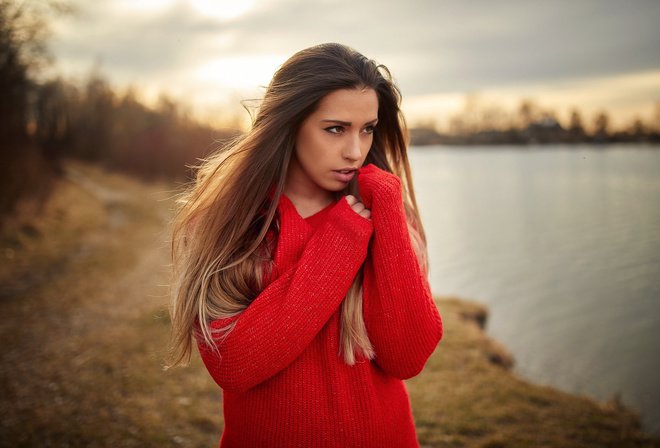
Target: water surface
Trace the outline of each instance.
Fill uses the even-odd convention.
[[[660,327],[660,148],[625,146],[591,147],[547,146],[534,148],[501,147],[459,148],[438,147],[412,148],[410,156],[420,209],[428,237],[433,293],[440,295],[457,295],[487,304],[491,312],[487,331],[510,349],[516,358],[516,372],[536,383],[553,385],[567,391],[588,394],[602,401],[619,394],[623,402],[644,412],[645,429],[660,435],[660,339],[657,334]]]

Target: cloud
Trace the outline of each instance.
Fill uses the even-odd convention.
[[[273,66],[256,61],[284,59],[300,49],[322,42],[335,41],[347,44],[389,67],[405,96],[442,95],[498,89],[510,89],[602,77],[620,76],[660,69],[660,2],[649,0],[622,2],[615,0],[594,0],[541,2],[522,0],[474,0],[469,2],[442,0],[323,0],[312,2],[304,0],[257,0],[253,8],[231,19],[203,14],[186,0],[133,0],[99,0],[84,3],[81,17],[60,21],[53,49],[62,66],[72,71],[88,67],[97,59],[101,61],[102,71],[119,84],[136,83],[202,96],[201,90],[219,89],[213,98],[241,93],[243,87],[226,77],[232,61],[242,61],[237,67],[244,81],[271,78]],[[214,85],[213,66],[223,71]]]
[[[233,43],[230,30],[219,21],[202,16],[184,2],[173,2],[168,8],[140,10],[114,7],[110,0],[87,3],[80,17],[68,18],[66,26],[59,25],[60,32],[54,43],[54,52],[63,62],[100,60],[103,66],[113,77],[117,75],[125,80],[156,78],[164,74],[185,70],[188,66],[202,63],[217,46],[229,46]]]
[[[572,2],[484,1],[459,2],[455,1],[364,1],[360,2],[338,1],[317,3],[294,0],[276,2],[245,17],[233,26],[237,34],[236,49],[241,52],[295,50],[324,41],[341,41],[398,69],[393,71],[410,94],[472,90],[492,85],[500,86],[549,80],[620,74],[660,67],[660,31],[656,24],[660,16],[660,3],[651,1],[625,3],[609,0]]]

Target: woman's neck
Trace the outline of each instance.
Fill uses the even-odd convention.
[[[292,202],[298,213],[303,219],[313,215],[322,210],[334,201],[334,195],[328,191],[324,194],[309,194],[310,192],[303,190],[299,191],[285,187],[284,193],[291,202]]]

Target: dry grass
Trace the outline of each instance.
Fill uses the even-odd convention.
[[[197,356],[190,368],[162,371],[169,334],[166,306],[167,281],[168,248],[162,233],[171,205],[167,186],[143,184],[84,165],[70,164],[69,180],[61,181],[39,220],[19,223],[0,237],[0,344],[0,447],[160,447],[167,446],[216,447],[223,423],[220,390],[209,377]],[[485,309],[459,300],[438,300],[446,326],[446,336],[420,376],[408,382],[421,444],[432,447],[615,446],[660,446],[638,430],[638,417],[616,403],[603,404],[522,382],[505,369],[511,359],[505,350],[486,338],[475,321],[485,318]]]
[[[167,187],[142,184],[83,165],[73,165],[75,182],[63,180],[39,221],[1,238],[4,259],[0,267],[2,283],[0,334],[2,349],[0,356],[0,446],[25,447],[39,446],[54,447],[180,446],[203,447],[216,445],[222,426],[220,392],[197,359],[192,368],[162,372],[169,334],[166,307],[167,280],[168,249],[162,231],[172,202],[161,200],[168,196]]]
[[[510,357],[507,351],[487,337],[480,326],[486,313],[479,305],[455,299],[437,300],[446,328],[445,337],[421,374],[408,382],[420,443],[429,447],[656,447],[660,442],[640,432],[638,415],[616,402],[598,403],[590,398],[567,394],[553,388],[534,385],[520,379],[509,371]]]

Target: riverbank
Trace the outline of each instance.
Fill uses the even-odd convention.
[[[144,184],[91,166],[68,163],[67,178],[59,182],[41,215],[16,219],[0,238],[0,344],[0,446],[107,447],[215,446],[222,431],[222,395],[196,356],[189,368],[162,372],[169,333],[166,306],[167,285],[168,246],[163,230],[172,208],[170,185]],[[660,446],[660,441],[642,433],[637,415],[614,400],[602,403],[523,382],[511,372],[512,359],[505,349],[487,337],[482,328],[488,313],[479,305],[451,298],[437,298],[446,329],[445,337],[421,374],[408,382],[420,443],[429,447],[491,447],[540,446],[591,447]]]
[[[507,349],[489,337],[483,330],[487,317],[487,310],[478,304],[453,298],[439,298],[437,303],[446,326],[446,335],[422,373],[408,382],[420,443],[431,447],[597,447],[660,446],[660,440],[641,433],[639,415],[621,404],[616,397],[603,403],[588,397],[568,394],[553,388],[535,385],[521,379],[511,372],[514,361]]]

